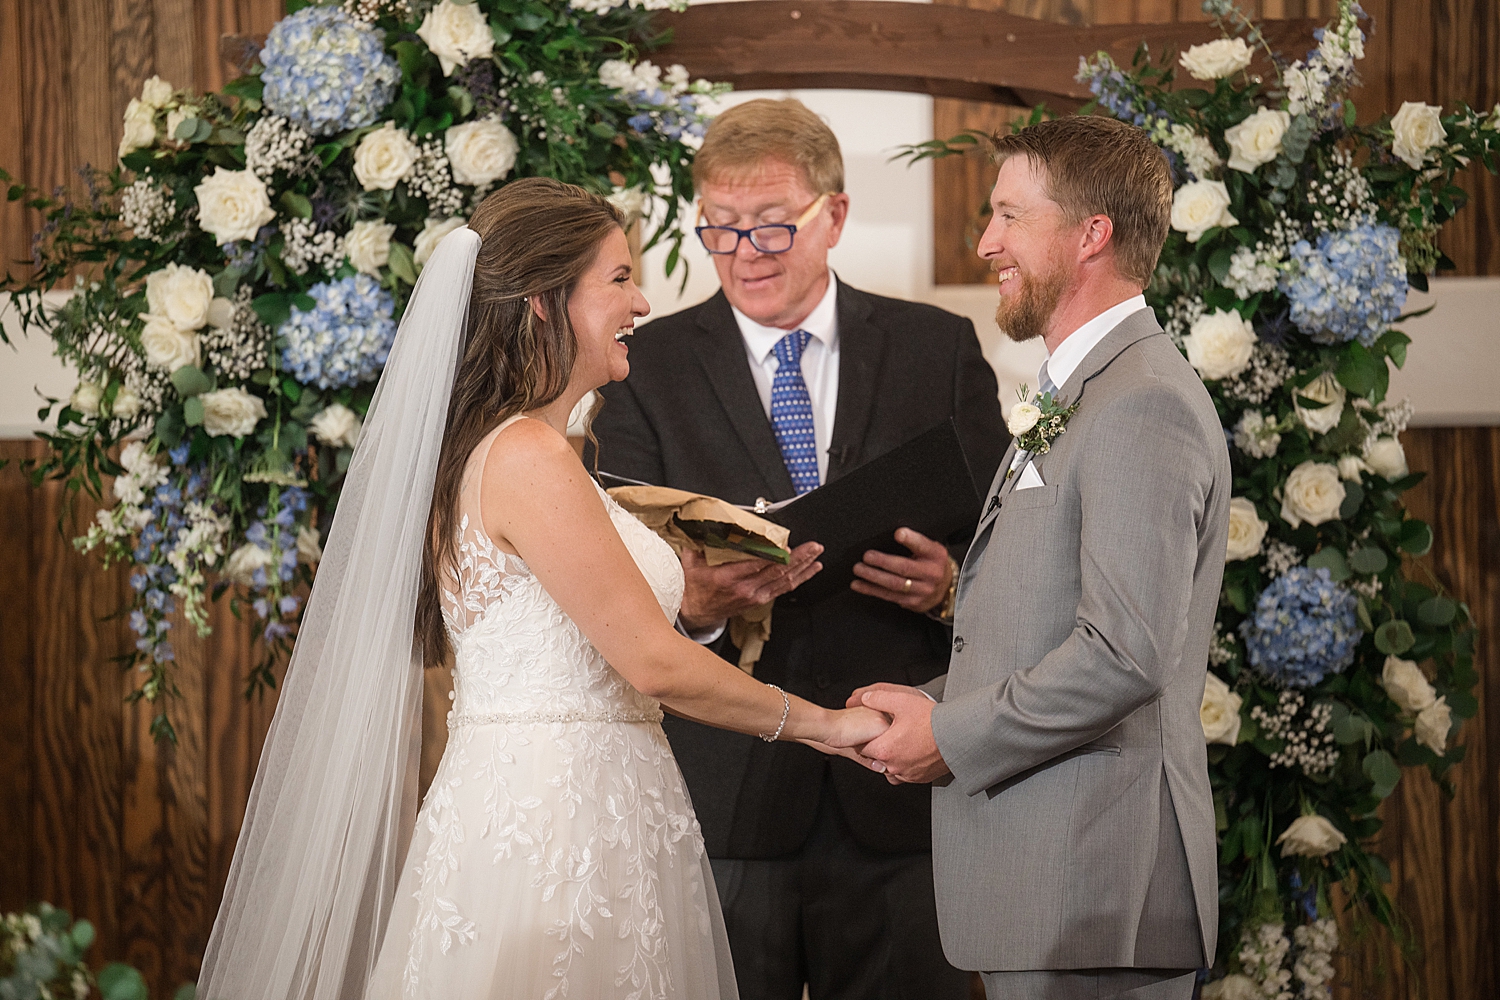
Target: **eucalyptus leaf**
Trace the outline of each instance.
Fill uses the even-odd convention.
[[[1409,623],[1401,619],[1396,619],[1385,623],[1376,628],[1374,640],[1377,649],[1384,654],[1398,656],[1410,650],[1415,643],[1415,637]]]
[[[1343,553],[1335,547],[1326,546],[1307,559],[1307,567],[1314,569],[1324,568],[1328,570],[1331,578],[1335,581],[1342,581],[1348,579],[1351,575],[1350,568]]]
[[[1433,542],[1433,536],[1431,528],[1426,522],[1414,519],[1409,519],[1403,522],[1401,530],[1400,545],[1403,550],[1415,556],[1423,556],[1430,550]]]
[[[122,963],[111,963],[103,968],[98,974],[97,981],[100,993],[105,1000],[148,1000],[149,994],[146,984],[140,972]]]
[[[1383,571],[1388,566],[1389,561],[1384,551],[1375,546],[1366,546],[1353,550],[1349,554],[1348,561],[1351,569],[1358,573],[1365,574],[1375,574]]]
[[[410,285],[415,285],[417,280],[417,273],[412,250],[405,244],[398,241],[391,241],[388,261],[388,265],[392,273],[398,278]]]
[[[197,143],[205,142],[213,135],[213,125],[205,119],[196,119],[196,124],[191,141]]]
[[[203,393],[212,391],[215,386],[214,380],[199,368],[195,366],[182,366],[173,372],[169,379],[183,398],[194,397]]]
[[[1419,620],[1425,624],[1437,627],[1447,626],[1452,623],[1457,613],[1457,604],[1446,597],[1438,596],[1425,601],[1419,606],[1418,615]]]
[[[1351,520],[1358,511],[1364,500],[1364,491],[1362,486],[1354,482],[1346,482],[1345,487],[1345,497],[1340,506],[1339,517],[1344,520]],[[1374,572],[1372,571],[1364,571],[1360,572]]]
[[[204,420],[204,408],[200,398],[196,396],[184,400],[183,413],[184,422],[190,427],[200,426]]]
[[[171,137],[177,140],[187,142],[192,142],[197,131],[197,127],[200,120],[196,118],[186,118],[179,122]]]
[[[1399,782],[1401,774],[1399,765],[1387,750],[1377,749],[1366,755],[1362,763],[1362,769],[1374,784],[1374,794],[1383,799],[1389,796]]]

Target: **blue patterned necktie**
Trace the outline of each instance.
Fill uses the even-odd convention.
[[[812,337],[806,330],[796,330],[780,340],[773,350],[778,363],[771,390],[771,421],[773,430],[796,493],[801,495],[820,486],[812,405],[801,367],[801,357]]]
[[[1050,393],[1055,397],[1058,391],[1058,388],[1050,377],[1049,366],[1049,362],[1044,362],[1039,372],[1039,383],[1038,396]]]

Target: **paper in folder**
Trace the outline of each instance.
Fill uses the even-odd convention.
[[[794,592],[800,600],[811,603],[848,589],[854,578],[853,568],[870,548],[903,556],[911,554],[893,538],[897,528],[906,527],[948,545],[974,529],[980,514],[981,500],[951,418],[833,481],[761,515],[790,529],[789,549],[813,539],[824,545],[823,569]]]

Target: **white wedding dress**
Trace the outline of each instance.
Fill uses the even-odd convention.
[[[737,996],[723,921],[697,819],[663,731],[659,703],[639,693],[604,660],[518,557],[499,551],[480,526],[479,484],[488,450],[512,417],[480,443],[469,459],[461,492],[458,560],[444,588],[444,617],[454,649],[454,696],[447,747],[422,807],[367,998],[373,999],[494,1000],[733,998]],[[681,565],[670,547],[600,490],[601,501],[669,620],[677,615],[684,588]]]

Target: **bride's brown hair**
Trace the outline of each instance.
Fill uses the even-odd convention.
[[[541,177],[512,181],[483,201],[467,224],[482,239],[474,271],[465,340],[454,379],[433,492],[415,618],[415,645],[427,666],[440,664],[449,650],[440,604],[439,571],[455,559],[461,479],[470,453],[486,435],[507,418],[557,402],[568,385],[577,351],[576,338],[568,318],[567,302],[578,280],[594,261],[608,232],[623,228],[622,216],[604,199],[573,185]],[[530,305],[535,299],[549,319],[543,322]]]

